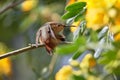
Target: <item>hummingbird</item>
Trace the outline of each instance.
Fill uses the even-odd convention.
[[[64,41],[65,41],[65,36],[64,36],[62,31],[63,31],[65,27],[68,27],[65,25],[60,23],[54,22],[48,22],[46,23],[38,29],[37,33],[36,34],[36,45],[37,47],[39,43],[42,44],[44,44],[46,49],[50,56],[51,54],[52,56],[54,48],[60,43]]]

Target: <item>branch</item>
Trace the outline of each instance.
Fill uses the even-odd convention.
[[[29,50],[35,49],[40,47],[44,47],[44,44],[38,44],[38,47],[36,47],[36,44],[30,44],[29,46],[19,49],[13,51],[0,55],[0,59],[2,59],[10,56],[19,54],[25,52]],[[63,44],[69,44],[73,42],[62,42],[64,43],[60,43]]]
[[[18,5],[19,4],[20,4],[25,0],[21,0],[17,2],[13,2],[8,5],[4,7],[0,10],[0,14],[1,14],[10,9]]]
[[[29,46],[16,50],[10,52],[0,55],[0,59],[2,59],[10,56],[19,54],[26,51],[31,50],[39,47],[43,47],[45,45],[43,44],[39,44],[38,47],[35,46],[37,45],[33,44],[30,44]]]

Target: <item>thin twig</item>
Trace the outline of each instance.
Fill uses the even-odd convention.
[[[29,46],[19,49],[13,51],[0,55],[0,59],[3,59],[10,56],[19,54],[25,52],[29,50],[35,49],[40,47],[44,47],[44,44],[38,44],[37,48],[36,45],[37,44],[30,44]],[[71,44],[73,42],[63,42],[60,44]]]
[[[24,0],[21,0],[17,2],[13,2],[8,5],[4,7],[0,10],[0,14],[1,14],[10,9],[22,3]]]
[[[37,45],[34,44],[32,44],[28,46],[20,49],[9,52],[4,54],[0,55],[0,59],[2,59],[10,56],[19,54],[26,51],[31,50],[39,47],[43,47],[45,45],[43,44],[39,44],[38,47],[35,46]]]

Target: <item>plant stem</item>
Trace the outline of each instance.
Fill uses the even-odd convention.
[[[30,44],[29,46],[16,50],[10,52],[0,55],[0,59],[2,59],[10,56],[19,54],[26,51],[31,50],[39,47],[43,47],[45,45],[43,44],[39,44],[38,47],[35,46],[37,45],[33,44]]]

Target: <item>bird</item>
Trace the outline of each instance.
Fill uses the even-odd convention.
[[[53,52],[56,46],[60,43],[64,41],[65,41],[65,37],[63,33],[64,28],[67,27],[69,27],[61,23],[55,22],[48,22],[46,23],[38,29],[37,33],[36,34],[36,48],[40,42],[40,44],[44,44],[47,51],[49,55],[53,55]]]

